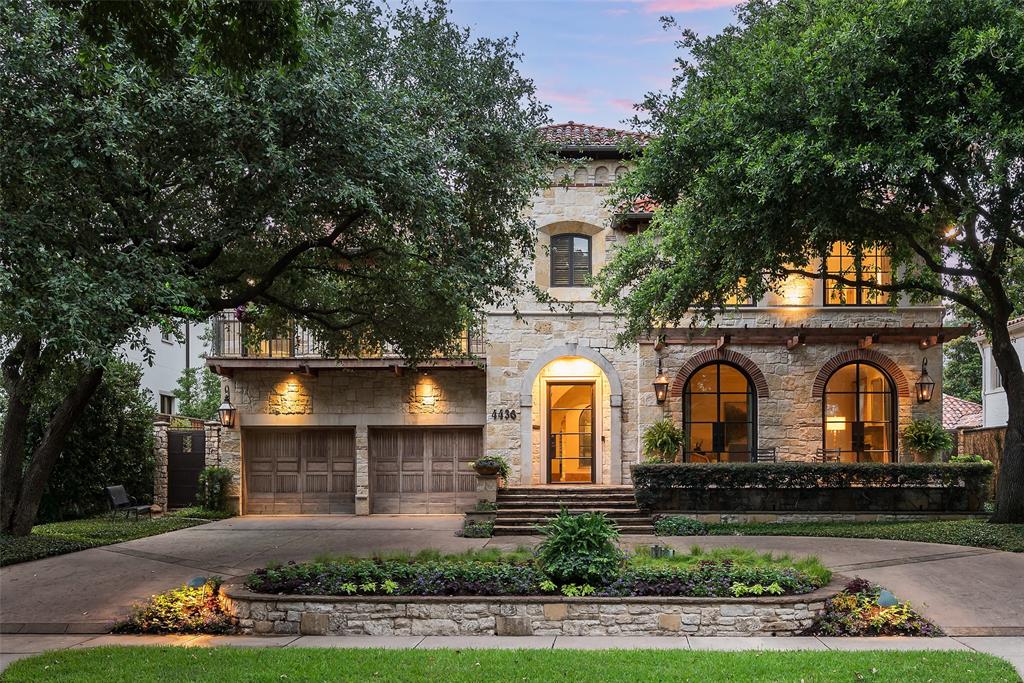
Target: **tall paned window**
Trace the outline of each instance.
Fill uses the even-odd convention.
[[[687,459],[691,462],[749,462],[756,444],[755,428],[756,420],[756,401],[752,383],[747,375],[736,367],[726,363],[716,362],[699,368],[688,379],[684,392],[684,410]]]
[[[551,269],[551,287],[581,287],[587,285],[591,272],[591,238],[585,235],[573,234],[564,234],[551,237]]]
[[[838,453],[840,462],[889,462],[895,460],[896,410],[896,397],[893,382],[884,372],[869,363],[854,362],[838,368],[827,381],[823,401],[823,445],[827,452]]]
[[[852,280],[862,280],[873,284],[892,285],[891,260],[885,248],[875,245],[864,246],[858,259],[851,245],[844,242],[835,242],[825,260],[825,274]],[[826,305],[884,305],[890,302],[890,293],[877,290],[868,285],[862,286],[850,286],[826,279],[824,283]]]

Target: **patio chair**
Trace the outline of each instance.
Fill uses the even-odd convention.
[[[774,446],[770,448],[762,448],[756,449],[753,453],[753,462],[769,462],[773,463],[777,462],[777,450]]]
[[[829,449],[817,448],[814,461],[823,463],[832,462],[840,462],[840,449]]]
[[[123,512],[126,520],[133,513],[137,520],[141,512],[151,516],[152,512],[150,505],[139,505],[137,499],[128,495],[123,485],[107,486],[105,488],[111,507],[111,516],[112,518]]]

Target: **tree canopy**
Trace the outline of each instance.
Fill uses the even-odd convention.
[[[759,298],[792,275],[823,278],[811,265],[836,241],[846,241],[856,253],[874,244],[886,248],[893,259],[894,282],[874,288],[907,295],[913,302],[947,300],[965,309],[993,339],[993,351],[1006,385],[1024,386],[1024,373],[1005,332],[1024,283],[1024,9],[1017,0],[945,0],[939,3],[898,0],[752,0],[739,7],[737,24],[707,39],[683,30],[676,78],[670,91],[648,95],[635,124],[652,136],[634,170],[619,188],[617,204],[643,195],[660,204],[649,229],[630,241],[599,276],[598,298],[629,318],[623,339],[634,339],[665,323],[713,319],[731,296]],[[1024,390],[1010,398],[1011,414],[997,515],[1024,519]],[[829,276],[829,285],[871,285],[852,276]]]
[[[59,417],[62,425],[74,419],[98,384],[107,358],[121,344],[142,345],[141,329],[176,318],[204,319],[219,310],[240,308],[258,328],[298,317],[328,353],[354,352],[388,343],[413,360],[445,348],[486,306],[513,301],[523,286],[534,243],[525,207],[545,179],[549,153],[535,129],[547,120],[530,81],[519,74],[514,43],[505,39],[478,39],[449,21],[443,2],[386,9],[369,0],[303,4],[297,20],[302,57],[287,69],[272,61],[238,72],[203,67],[198,53],[211,50],[207,34],[171,21],[176,46],[154,65],[150,55],[138,55],[130,27],[113,20],[105,41],[96,41],[88,11],[69,11],[40,0],[18,0],[0,6],[0,317],[5,387],[10,397],[3,444],[3,528],[9,530],[26,456],[23,423],[37,385],[61,360],[77,359],[86,370]],[[67,430],[53,426],[36,451],[61,442]],[[24,481],[45,482],[46,462],[34,469],[32,456]]]

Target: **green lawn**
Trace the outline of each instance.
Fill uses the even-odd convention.
[[[128,683],[141,681],[221,683],[225,681],[442,681],[446,683],[500,681],[590,681],[635,683],[645,681],[791,681],[795,682],[886,681],[1017,682],[1021,680],[1007,662],[984,654],[956,652],[753,652],[521,650],[401,650],[285,649],[112,647],[53,652],[12,663],[3,680],[14,683],[26,681]]]
[[[983,520],[955,520],[951,521],[839,523],[829,522],[733,524],[709,524],[707,528],[709,535],[736,535],[769,536],[773,535],[866,538],[927,542],[1000,549],[1013,552],[1024,552],[1024,524],[991,524]]]
[[[169,516],[150,519],[145,517],[127,519],[122,518],[112,519],[106,516],[37,525],[29,536],[22,538],[0,535],[0,566],[7,565],[150,536],[203,524],[206,520]]]

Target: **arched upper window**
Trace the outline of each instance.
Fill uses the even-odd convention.
[[[823,397],[823,445],[827,454],[838,454],[839,460],[851,462],[887,462],[895,460],[896,410],[896,392],[891,378],[879,368],[867,362],[856,361],[839,367],[827,381]]]
[[[591,238],[581,234],[562,234],[552,236],[550,251],[551,260],[550,273],[550,287],[577,287],[586,286],[591,273],[592,262],[591,247]]]
[[[740,368],[725,362],[713,362],[698,369],[688,378],[684,391],[684,412],[687,458],[690,462],[746,462],[751,460],[756,444],[756,395],[750,378]]]

